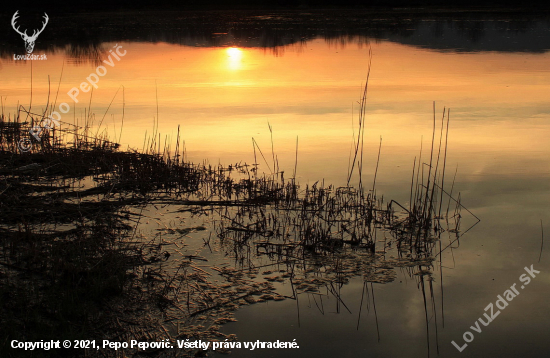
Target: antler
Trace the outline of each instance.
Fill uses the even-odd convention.
[[[28,36],[27,34],[27,30],[26,29],[24,33],[18,30],[20,26],[19,25],[16,29],[16,20],[19,18],[18,13],[18,9],[13,15],[11,23],[14,30],[22,36],[29,39],[36,39],[38,36],[45,28],[48,23],[49,19],[48,15],[45,12],[43,17],[45,21],[41,23],[43,25],[42,29],[38,30],[34,30],[32,36]]]
[[[29,38],[33,38],[35,39],[45,28],[48,23],[49,19],[48,15],[45,12],[44,15],[45,22],[42,22],[43,26],[42,29],[38,30],[34,30],[33,33],[33,35]]]
[[[18,15],[18,9],[14,14],[12,18],[12,19],[11,23],[14,30],[22,36],[28,37],[25,30],[25,33],[20,32],[19,29],[19,25],[16,29],[16,21],[19,16]]]

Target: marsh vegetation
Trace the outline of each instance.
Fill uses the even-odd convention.
[[[220,333],[220,325],[236,320],[231,313],[242,306],[270,300],[297,300],[304,295],[322,307],[323,297],[335,297],[339,309],[350,311],[339,292],[353,278],[362,277],[367,308],[374,299],[373,284],[391,283],[400,269],[416,281],[423,293],[427,327],[429,331],[428,312],[436,315],[431,272],[441,261],[441,234],[449,235],[451,245],[459,239],[462,207],[459,196],[452,196],[454,179],[445,178],[449,113],[443,109],[441,121],[437,121],[434,107],[431,147],[418,155],[412,166],[409,203],[400,203],[377,196],[376,175],[368,185],[363,172],[363,159],[367,88],[365,84],[350,161],[347,186],[337,187],[319,182],[302,186],[296,179],[298,148],[292,176],[279,169],[272,142],[271,163],[254,141],[255,163],[227,165],[194,164],[185,161],[185,149],[178,135],[174,148],[155,132],[145,141],[143,150],[121,150],[115,142],[93,133],[86,117],[82,127],[72,126],[42,131],[39,140],[31,137],[32,149],[22,152],[20,144],[35,123],[40,123],[46,114],[31,113],[21,106],[15,114],[2,114],[0,121],[1,229],[0,280],[2,348],[2,357],[18,356],[7,344],[11,339],[42,340],[62,338],[158,341],[165,339],[237,340],[236,335]],[[202,355],[199,350],[173,351],[154,350],[145,352],[125,351],[126,356]],[[92,351],[63,350],[55,354],[95,356],[99,352]],[[348,184],[357,176],[357,188]]]

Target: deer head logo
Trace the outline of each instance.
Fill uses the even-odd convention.
[[[18,17],[18,9],[13,16],[11,23],[13,28],[16,32],[20,34],[25,43],[26,50],[29,54],[33,52],[36,40],[38,36],[45,28],[49,20],[48,15],[44,12],[44,22],[42,22],[42,29],[38,30],[34,30],[33,35],[29,37],[26,32],[27,30],[24,32],[19,31],[19,25],[16,29],[16,21]]]

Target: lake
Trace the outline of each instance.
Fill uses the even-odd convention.
[[[185,143],[187,161],[217,164],[259,163],[259,170],[269,173],[274,164],[303,186],[323,181],[338,187],[347,185],[357,135],[361,96],[368,77],[362,179],[370,188],[376,175],[376,195],[410,206],[411,177],[420,159],[427,164],[433,132],[437,149],[442,124],[448,124],[445,189],[460,195],[462,223],[460,241],[445,231],[439,239],[444,250],[436,256],[429,282],[412,270],[395,267],[395,276],[389,283],[366,283],[360,275],[348,278],[347,283],[297,295],[299,299],[260,302],[235,311],[236,322],[226,324],[220,329],[244,342],[297,341],[299,349],[234,350],[232,356],[304,357],[436,357],[548,356],[550,265],[547,245],[540,246],[550,221],[550,103],[550,18],[543,14],[495,12],[349,12],[304,10],[299,12],[152,13],[112,13],[58,17],[38,39],[34,54],[47,54],[47,61],[14,61],[13,54],[24,54],[24,43],[11,29],[5,34],[0,63],[2,111],[14,113],[19,103],[40,114],[48,102],[66,103],[68,113],[60,113],[62,126],[82,125],[87,113],[93,112],[89,123],[95,132],[119,140],[123,148],[146,149],[145,138],[155,135],[174,147],[178,130]],[[490,303],[495,304],[516,283],[518,293],[489,325],[475,325]],[[93,90],[86,92],[80,86],[101,64],[106,68]],[[290,296],[294,290],[287,279],[275,284],[280,293]],[[520,277],[532,266],[541,273],[532,274],[528,287]],[[233,259],[222,251],[211,262]],[[111,56],[112,66],[102,63],[119,48],[119,59]],[[454,203],[446,195],[442,208]],[[257,263],[270,264],[267,258],[255,258]],[[360,179],[353,175],[349,183],[356,186]],[[144,225],[144,231],[157,229]]]

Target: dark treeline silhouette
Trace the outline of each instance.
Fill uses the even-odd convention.
[[[9,8],[14,7],[23,8],[31,10],[42,10],[46,8],[53,8],[59,11],[71,11],[76,10],[97,11],[119,9],[177,9],[181,10],[216,9],[257,9],[322,8],[334,8],[351,7],[355,8],[376,7],[421,7],[432,6],[455,7],[534,7],[538,8],[542,7],[549,8],[549,1],[537,0],[520,1],[514,0],[455,0],[451,1],[445,0],[268,0],[209,0],[205,1],[197,0],[186,0],[182,1],[164,0],[95,0],[91,2],[85,1],[65,1],[60,5],[52,1],[32,0],[26,0],[4,5]]]
[[[544,52],[550,48],[550,18],[547,13],[526,11],[455,11],[365,10],[351,9],[313,10],[297,10],[195,11],[111,11],[91,14],[87,12],[64,13],[48,9],[49,21],[46,29],[36,41],[35,54],[63,51],[69,59],[75,62],[100,61],[106,50],[102,44],[106,42],[160,42],[199,47],[236,46],[270,49],[277,55],[288,45],[301,44],[311,39],[322,38],[329,42],[345,45],[351,43],[365,44],[371,41],[386,40],[443,51],[485,51]],[[13,58],[13,54],[23,54],[25,50],[23,40],[11,27],[12,12],[0,13],[0,57],[6,59]],[[33,11],[21,12],[18,21],[22,29],[40,28],[43,12]]]

